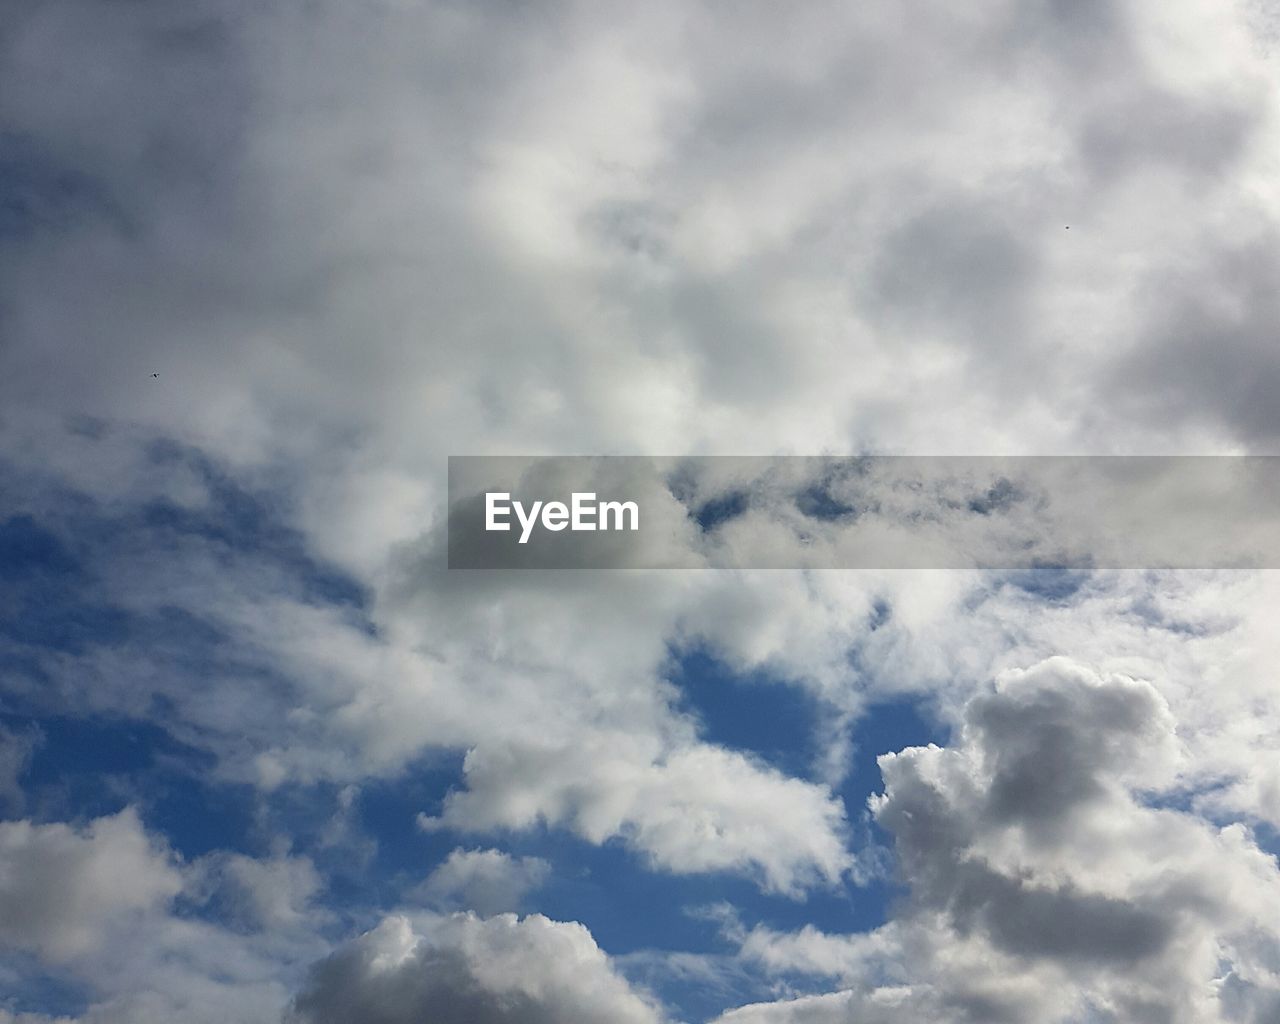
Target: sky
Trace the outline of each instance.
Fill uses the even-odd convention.
[[[0,7],[0,1024],[1212,1024],[1280,1022],[1280,574],[1265,569],[450,571],[445,563],[449,455],[1280,455],[1280,12],[1266,0],[985,0],[979,3],[447,0],[9,0]],[[771,514],[710,473],[683,528],[691,543]]]

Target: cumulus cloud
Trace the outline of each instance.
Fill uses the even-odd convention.
[[[582,925],[559,923],[538,915],[520,919],[510,914],[482,920],[469,914],[440,918],[391,917],[315,967],[306,987],[296,998],[286,1019],[291,1024],[326,1024],[330,1022],[381,1022],[391,1024],[429,1019],[444,1024],[502,1024],[509,1021],[548,1024],[565,1021],[659,1024],[663,1016],[648,999],[633,990],[615,971]]]
[[[181,864],[160,836],[147,831],[133,807],[120,812],[79,825],[22,821],[0,823],[0,952],[36,954],[54,983],[69,985],[84,1001],[83,1009],[69,1017],[0,1010],[4,1024],[115,1024],[208,1024],[233,1019],[251,1024],[277,1024],[291,989],[301,982],[304,967],[331,948],[317,933],[329,917],[309,904],[319,882],[308,859],[278,855],[258,860],[240,854],[214,853],[190,865]],[[205,920],[192,911],[199,906],[214,907],[218,921]],[[6,975],[22,959],[5,963]],[[20,986],[17,1006],[25,1009]]]
[[[79,828],[60,823],[40,825],[28,821],[0,822],[0,942],[58,961],[94,951],[116,930],[136,923],[143,914],[162,906],[182,889],[182,876],[167,852],[146,833],[135,810],[129,807],[115,815],[96,819]]]
[[[833,994],[744,1008],[724,1016],[726,1021],[826,1021],[861,1014],[870,1020],[907,1021],[926,1013],[947,1020],[1122,1020],[1197,1022],[1253,1019],[1276,999],[1280,868],[1241,825],[1215,827],[1190,813],[1154,804],[1141,794],[1169,774],[1177,753],[1173,719],[1155,687],[1129,677],[1100,675],[1061,657],[999,678],[994,691],[974,698],[966,708],[962,734],[952,747],[915,747],[881,757],[885,791],[872,802],[877,821],[892,833],[909,899],[891,924],[868,936],[828,936],[810,929],[790,936],[756,928],[739,935],[741,954],[779,975],[789,971],[841,979],[850,987]]]

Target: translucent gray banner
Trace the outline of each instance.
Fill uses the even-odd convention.
[[[789,568],[837,569],[1264,568],[1280,567],[1280,456],[1152,456],[934,457],[906,456],[678,457],[586,456],[564,457],[464,456],[449,459],[448,565],[450,569]]]

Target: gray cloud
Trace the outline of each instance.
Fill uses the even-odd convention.
[[[1145,806],[1134,791],[1169,778],[1177,756],[1172,718],[1154,687],[1122,676],[1102,677],[1066,659],[1056,658],[1029,670],[1010,673],[967,705],[962,733],[952,748],[912,748],[880,758],[886,790],[871,803],[878,822],[893,834],[909,897],[891,924],[869,935],[837,937],[811,931],[785,936],[757,928],[739,937],[744,954],[775,972],[797,970],[841,978],[845,993],[727,1013],[724,1021],[819,1021],[843,1019],[841,1007],[856,1007],[871,1020],[908,1021],[925,1014],[945,1020],[1074,1020],[1180,1022],[1247,1020],[1270,1004],[1276,990],[1268,967],[1280,946],[1270,908],[1280,904],[1280,876],[1275,865],[1239,827],[1218,831],[1189,814]],[[1225,971],[1249,979],[1218,990]]]
[[[1121,405],[1166,424],[1189,417],[1228,428],[1246,443],[1262,450],[1274,450],[1280,435],[1280,422],[1273,397],[1280,386],[1280,359],[1276,344],[1276,325],[1280,320],[1280,305],[1272,285],[1280,271],[1280,233],[1265,219],[1252,242],[1236,245],[1209,237],[1185,267],[1169,267],[1146,282],[1148,317],[1141,335],[1116,363],[1110,392]]]
[[[1182,927],[1177,885],[1157,886],[1142,896],[1122,898],[1104,891],[1089,891],[1066,876],[1037,878],[1032,867],[1036,848],[1053,847],[1093,827],[1081,815],[1123,811],[1128,801],[1120,784],[1126,773],[1155,759],[1167,758],[1172,725],[1166,706],[1151,686],[1122,679],[1100,681],[1063,661],[1021,676],[995,694],[976,698],[966,710],[966,749],[953,755],[910,750],[881,760],[887,788],[876,804],[877,820],[894,834],[906,874],[921,905],[944,910],[961,935],[980,928],[996,946],[1015,956],[1097,960],[1107,965],[1125,964],[1162,953]],[[1022,868],[995,868],[983,850],[999,850],[999,834],[1009,828],[1029,842]],[[932,760],[946,773],[934,783],[923,766]],[[972,757],[972,773],[960,769],[961,757]]]
[[[1081,685],[1079,676],[1064,672],[1067,681],[1059,685],[1027,686],[976,698],[968,707],[966,722],[975,745],[981,750],[986,780],[986,811],[995,826],[1014,823],[1031,832],[1071,827],[1073,811],[1094,801],[1114,797],[1116,784],[1133,768],[1171,755],[1172,718],[1164,701],[1153,687],[1116,680],[1106,687]]]
[[[1079,141],[1081,155],[1092,173],[1105,180],[1149,166],[1172,168],[1199,176],[1222,175],[1237,161],[1256,130],[1259,111],[1243,101],[1184,97],[1150,88],[1101,105],[1087,116]]]
[[[1009,361],[1030,355],[1038,340],[1034,335],[1030,315],[1040,255],[1016,217],[1004,206],[959,197],[944,199],[916,214],[889,234],[880,248],[867,301],[899,336],[921,329],[963,330],[976,354],[990,359],[997,351],[1010,371]]]

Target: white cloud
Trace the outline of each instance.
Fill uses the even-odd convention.
[[[547,880],[551,867],[547,861],[536,857],[514,857],[496,849],[468,850],[457,848],[414,890],[414,895],[441,909],[471,910],[483,916],[520,910],[526,895]]]
[[[330,948],[315,932],[328,916],[309,904],[319,882],[307,859],[279,855],[259,861],[239,854],[212,854],[189,866],[181,865],[158,836],[147,831],[133,808],[77,826],[62,823],[0,822],[0,949],[28,951],[40,957],[53,978],[70,981],[88,1002],[76,1024],[211,1024],[232,1019],[250,1024],[277,1024],[291,989],[301,982],[304,968]],[[200,920],[175,899],[207,904],[213,897],[227,925]],[[8,1018],[0,1007],[0,1020],[7,1024],[71,1024],[70,1019],[19,1013]]]
[[[166,904],[182,887],[182,876],[169,855],[145,832],[135,811],[129,807],[115,815],[96,819],[79,829],[60,823],[36,825],[28,821],[0,822],[0,943],[35,952],[56,961],[92,952],[118,930],[136,924],[141,916]]]
[[[619,1024],[659,1024],[663,1015],[618,975],[582,925],[556,922],[537,915],[521,919],[509,914],[482,920],[470,914],[445,917],[392,917],[316,966],[286,1019],[297,1024],[368,1021],[400,1024],[429,1018],[442,1024],[551,1024],[565,1020]]]
[[[311,905],[324,886],[311,858],[282,855],[258,859],[235,853],[211,854],[194,866],[205,875],[203,883],[209,887],[209,895],[219,900],[223,910],[241,925],[261,929],[286,929],[316,924]]]
[[[439,819],[423,819],[425,828],[444,826],[466,830],[528,827],[540,821],[566,825],[595,844],[622,835],[658,867],[679,873],[740,869],[758,875],[765,887],[797,895],[809,884],[834,884],[852,862],[843,840],[844,808],[824,789],[754,764],[742,755],[705,745],[667,752],[643,749],[649,742],[617,735],[597,738],[573,751],[516,744],[484,755],[472,750],[465,763],[466,790],[451,794]]]

